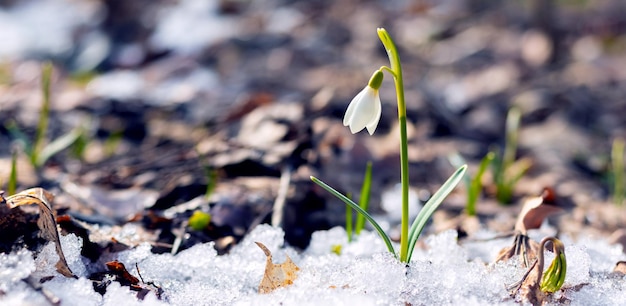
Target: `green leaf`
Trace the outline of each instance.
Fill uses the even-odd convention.
[[[365,211],[367,211],[369,205],[372,177],[372,162],[368,162],[367,165],[360,196],[359,201],[359,206]],[[365,223],[365,219],[363,215],[359,214],[356,219],[355,232],[358,236],[364,227]]]
[[[13,195],[16,193],[17,183],[17,150],[13,150],[12,155],[11,166],[11,170],[7,189],[8,195]]]
[[[397,254],[396,254],[390,239],[371,215],[370,215],[351,200],[342,194],[320,180],[312,176],[309,178],[315,183],[324,189],[329,192],[362,215],[369,221],[379,234],[384,241],[390,253],[397,257]]]
[[[455,171],[455,172],[440,188],[426,203],[412,224],[410,229],[407,262],[410,262],[413,250],[420,235],[428,220],[437,208],[462,179],[467,169],[467,165],[463,165]]]
[[[348,241],[349,242],[351,242],[353,237],[353,229],[352,224],[353,226],[352,217],[352,208],[348,205],[346,205],[346,209],[345,222],[346,222],[345,227],[347,235]]]
[[[81,128],[76,128],[68,133],[56,139],[43,148],[37,157],[36,166],[40,167],[51,157],[56,154],[72,145],[82,134],[83,132]]]
[[[476,214],[476,204],[480,195],[482,187],[482,177],[486,171],[487,167],[491,163],[495,156],[495,152],[489,152],[481,161],[479,168],[477,172],[472,180],[468,189],[468,196],[466,209],[468,215],[473,216]]]
[[[611,156],[612,175],[611,175],[613,183],[612,189],[613,197],[613,202],[617,205],[623,205],[625,193],[624,188],[624,184],[625,180],[624,175],[624,156],[625,144],[623,139],[615,138],[612,145]]]
[[[35,141],[34,139],[33,149],[31,153],[31,162],[35,165],[40,166],[44,163],[40,163],[41,160],[46,160],[48,159],[39,157],[42,153],[48,126],[48,122],[50,113],[50,95],[51,91],[50,89],[53,67],[50,62],[47,62],[42,65],[41,76],[41,89],[43,98],[41,110],[37,127]]]

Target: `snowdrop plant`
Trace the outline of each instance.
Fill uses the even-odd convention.
[[[337,197],[368,220],[377,231],[387,245],[388,250],[402,262],[409,263],[411,259],[412,253],[418,238],[430,217],[446,196],[450,193],[463,177],[467,167],[466,165],[460,166],[456,171],[429,200],[424,206],[409,228],[409,189],[407,120],[401,64],[397,49],[389,33],[384,28],[378,28],[377,33],[386,50],[392,67],[383,66],[374,72],[366,87],[352,100],[347,109],[343,122],[344,126],[349,126],[352,133],[356,133],[366,128],[371,136],[375,131],[381,116],[381,105],[379,94],[385,71],[392,76],[395,84],[400,134],[401,192],[402,203],[401,201],[402,214],[401,223],[400,252],[396,253],[389,237],[369,214],[350,199],[315,177],[310,177],[314,182]]]
[[[567,267],[566,261],[564,244],[559,240],[553,237],[547,237],[542,240],[540,247],[539,260],[538,258],[539,264],[538,271],[543,271],[544,262],[543,253],[543,249],[548,241],[552,241],[553,250],[555,257],[551,264],[541,277],[540,287],[541,291],[548,293],[552,293],[560,290],[565,280]],[[539,278],[537,282],[539,283]]]

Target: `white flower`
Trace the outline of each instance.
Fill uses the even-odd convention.
[[[365,128],[367,128],[369,134],[373,135],[381,116],[381,103],[378,90],[373,88],[368,85],[360,92],[356,95],[350,103],[346,111],[343,122],[343,126],[349,126],[351,131],[353,134],[358,132]]]
[[[383,72],[379,69],[374,72],[367,86],[352,99],[346,111],[343,122],[343,126],[349,126],[352,133],[355,134],[366,127],[370,135],[373,135],[381,116],[381,103],[379,95],[379,89],[381,86],[383,79]]]

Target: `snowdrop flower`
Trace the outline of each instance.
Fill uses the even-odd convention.
[[[379,95],[379,89],[383,80],[383,72],[380,70],[376,70],[372,76],[367,86],[352,99],[346,111],[343,122],[343,126],[349,126],[352,133],[354,134],[366,128],[370,135],[373,135],[381,116],[381,103]]]

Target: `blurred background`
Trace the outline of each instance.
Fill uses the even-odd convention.
[[[351,98],[363,88],[374,70],[389,63],[376,34],[376,27],[386,27],[398,45],[403,64],[409,121],[411,182],[417,202],[424,201],[454,170],[446,157],[458,152],[474,167],[490,149],[503,147],[506,113],[515,105],[522,113],[518,156],[532,159],[532,167],[516,188],[512,205],[521,197],[538,194],[548,185],[583,209],[567,219],[610,232],[625,225],[623,213],[590,213],[589,204],[609,202],[609,157],[613,140],[625,136],[626,110],[624,83],[626,76],[626,2],[617,0],[534,0],[520,1],[458,0],[331,1],[259,0],[0,0],[0,188],[5,188],[10,173],[12,151],[17,155],[18,189],[39,186],[55,191],[59,207],[79,218],[110,225],[138,219],[149,225],[176,229],[195,208],[210,211],[215,231],[194,237],[203,241],[232,237],[238,241],[256,223],[271,222],[277,197],[287,203],[275,221],[285,228],[288,242],[304,248],[312,232],[343,223],[344,205],[310,183],[309,175],[317,176],[343,192],[358,194],[366,162],[374,161],[372,211],[394,224],[398,214],[381,199],[394,203],[394,190],[399,178],[395,92],[390,78],[386,78],[381,91],[383,111],[381,122],[373,138],[362,132],[353,136],[340,122]],[[45,139],[49,142],[79,129],[79,139],[38,166],[28,162],[26,140],[35,137],[42,107],[41,66],[46,60],[53,64],[49,121]],[[499,211],[484,210],[479,203],[478,211],[489,218],[502,213],[513,219],[519,206],[495,206]],[[464,206],[463,197],[452,197],[444,207],[457,212]],[[173,225],[157,224],[153,216],[169,218]],[[280,195],[281,176],[288,181],[286,194]],[[484,202],[494,202],[487,188]],[[171,242],[174,233],[158,238]]]

